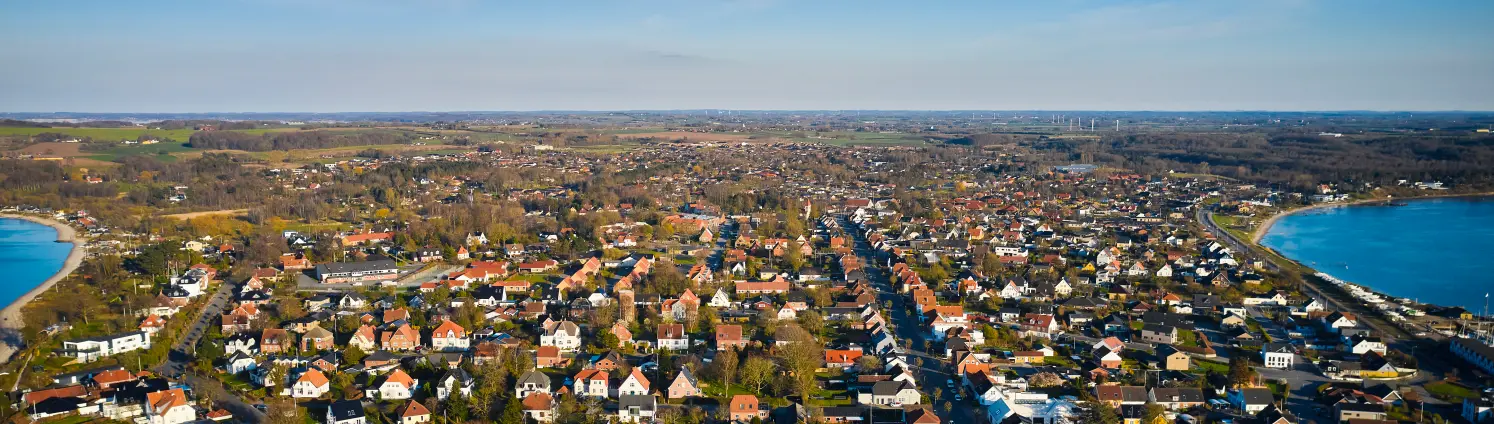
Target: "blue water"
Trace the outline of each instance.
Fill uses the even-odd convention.
[[[1283,217],[1266,234],[1261,243],[1290,258],[1346,281],[1362,285],[1392,296],[1415,299],[1421,302],[1447,306],[1461,306],[1475,312],[1483,310],[1486,293],[1494,292],[1494,276],[1490,266],[1494,264],[1494,197],[1412,200],[1400,207],[1352,206],[1308,211]]]
[[[0,307],[8,306],[15,300],[55,274],[61,269],[73,246],[71,243],[57,243],[58,232],[52,227],[23,220],[0,218],[0,277]]]

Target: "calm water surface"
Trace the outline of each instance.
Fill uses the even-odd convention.
[[[5,306],[52,276],[61,269],[73,245],[69,243],[56,243],[58,231],[48,226],[23,220],[0,218],[0,277],[0,307]]]
[[[1494,290],[1494,197],[1411,200],[1406,207],[1352,206],[1309,211],[1283,217],[1265,235],[1261,244],[1277,250],[1285,256],[1344,280],[1369,287],[1386,294],[1439,305],[1462,306],[1476,313],[1484,308],[1485,294]]]

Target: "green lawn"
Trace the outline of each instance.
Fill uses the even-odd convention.
[[[1459,384],[1445,381],[1438,381],[1424,385],[1424,387],[1428,392],[1439,398],[1450,401],[1459,402],[1466,398],[1478,397],[1478,391]]]
[[[1227,374],[1229,371],[1229,366],[1224,363],[1215,362],[1203,360],[1194,357],[1191,362],[1192,362],[1193,367],[1201,370],[1205,372],[1215,372],[1223,374]]]

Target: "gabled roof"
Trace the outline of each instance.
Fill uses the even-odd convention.
[[[396,415],[402,418],[429,415],[432,413],[424,406],[413,400],[409,400],[396,411]]]

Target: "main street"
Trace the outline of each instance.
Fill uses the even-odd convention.
[[[891,307],[883,311],[891,321],[894,332],[899,342],[900,352],[914,369],[920,390],[932,399],[934,409],[948,423],[974,423],[979,414],[971,399],[956,400],[955,395],[959,391],[958,384],[952,387],[947,384],[947,380],[958,379],[948,371],[947,362],[939,357],[939,352],[927,352],[924,346],[925,337],[919,317],[911,308],[906,298],[895,291],[884,265],[885,259],[870,245],[861,229],[842,216],[840,220],[842,227],[852,235],[854,252],[862,259],[867,277],[872,285],[879,293],[878,300],[885,305],[890,303]],[[941,409],[945,402],[951,403],[951,408],[948,412]],[[940,396],[934,398],[934,387],[941,387]],[[912,348],[900,348],[905,345]]]
[[[169,352],[165,361],[154,368],[156,372],[163,375],[179,376],[201,396],[205,395],[217,401],[217,406],[226,409],[242,423],[257,424],[265,421],[267,417],[238,396],[225,389],[216,378],[199,375],[196,371],[189,371],[195,356],[195,347],[209,326],[222,315],[224,310],[230,303],[235,285],[224,280],[200,312],[196,320],[177,344]]]

